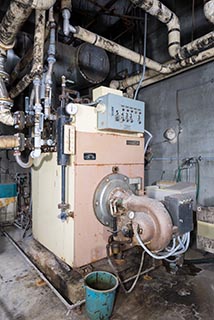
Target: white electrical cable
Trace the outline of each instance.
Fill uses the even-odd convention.
[[[145,154],[147,149],[150,142],[153,137],[153,136],[149,131],[145,130],[144,129],[144,133],[146,133],[149,137],[144,148],[144,156]]]
[[[146,69],[146,55],[147,39],[147,13],[145,13],[144,28],[144,45],[143,54],[144,58],[143,65],[143,70],[142,75],[135,92],[134,99],[135,100],[137,99],[138,93],[143,81],[144,81]]]
[[[140,246],[153,258],[158,260],[165,259],[166,259],[173,256],[177,256],[186,252],[189,246],[190,238],[190,234],[188,233],[184,234],[181,239],[179,236],[175,238],[174,236],[173,240],[173,244],[171,249],[167,249],[167,251],[166,252],[162,252],[158,255],[159,254],[155,254],[148,249],[140,237],[139,233],[136,233],[136,238]],[[176,240],[178,241],[178,245],[176,247]]]

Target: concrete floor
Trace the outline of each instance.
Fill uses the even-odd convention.
[[[76,314],[74,311],[67,315],[67,310],[61,302],[39,276],[36,272],[9,241],[7,238],[0,236],[0,320],[67,320],[86,319],[85,316]]]
[[[114,311],[111,320],[174,320],[209,320],[213,319],[214,309],[214,270],[213,264],[206,265],[192,266],[186,266],[179,270],[177,274],[172,274],[166,271],[165,267],[160,267],[149,274],[150,276],[142,277],[138,283],[136,288],[131,294],[125,295],[120,288],[117,293]],[[7,238],[0,236],[0,320],[67,320],[71,319],[76,320],[83,320],[87,319],[84,306],[81,310],[73,311],[68,315],[65,307],[49,288],[39,277],[35,271],[29,265]]]

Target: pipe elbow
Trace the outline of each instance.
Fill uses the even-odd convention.
[[[168,33],[168,47],[169,55],[173,58],[177,58],[178,54],[179,55],[181,47],[180,30],[180,23],[178,17],[173,13],[172,19],[167,23]]]
[[[118,89],[120,85],[119,81],[115,80],[112,80],[110,83],[110,88],[114,89]]]
[[[55,4],[56,0],[33,0],[32,4],[32,8],[38,10],[47,10],[49,9]]]
[[[27,162],[23,162],[20,155],[16,154],[15,157],[15,159],[18,165],[23,168],[26,169],[30,168],[33,164],[33,160],[31,156],[30,155]]]
[[[205,2],[204,7],[204,12],[205,16],[207,19],[208,20],[213,24],[214,24],[214,1],[212,0],[208,1],[207,3],[207,1]]]
[[[39,148],[34,148],[36,149],[32,151],[30,155],[31,158],[36,159],[34,158],[39,158],[41,154],[41,149]]]

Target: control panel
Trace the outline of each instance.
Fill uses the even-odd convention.
[[[144,102],[139,101],[123,97],[118,95],[112,94],[108,94],[99,98],[99,103],[97,107],[98,115],[98,130],[111,130],[129,132],[135,132],[144,133]]]

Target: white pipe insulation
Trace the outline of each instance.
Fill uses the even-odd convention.
[[[168,8],[158,0],[131,0],[132,3],[137,6],[143,9],[148,13],[155,17],[160,21],[166,25],[168,29],[168,47],[169,53],[171,57],[176,58],[179,53],[180,49],[180,25],[178,17]]]
[[[214,23],[214,0],[205,0],[204,3],[204,13],[208,21],[209,20],[213,25]]]
[[[160,73],[168,73],[171,71],[163,65],[140,54],[127,48],[120,45],[110,40],[98,35],[79,26],[75,28],[75,30],[74,37],[96,46],[104,49],[107,51],[117,55],[134,62],[135,63],[142,65],[144,64],[144,59],[145,59],[147,67]]]
[[[37,10],[47,10],[49,9],[55,4],[56,0],[33,0],[32,4],[32,8],[33,8]]]
[[[13,136],[0,136],[0,149],[11,149],[16,148],[20,146],[19,136],[15,135]]]
[[[185,70],[193,66],[210,60],[214,58],[214,48],[198,53],[198,54],[186,59],[179,62],[169,62],[165,63],[165,66],[170,66],[171,72],[167,74],[159,74],[155,72],[150,72],[152,71],[146,73],[144,80],[141,85],[141,87],[154,83],[175,74],[176,72],[180,71],[180,72]],[[132,76],[122,80],[112,80],[110,84],[110,87],[116,89],[121,89],[132,88],[134,91],[137,87],[137,85],[140,80],[142,75],[141,74],[137,74],[137,75]]]
[[[160,21],[166,25],[168,29],[168,48],[169,54],[172,58],[181,60],[189,57],[212,47],[214,43],[214,33],[213,31],[204,36],[201,37],[186,45],[181,48],[180,41],[180,25],[178,17],[168,8],[164,5],[158,0],[131,0],[132,3],[139,7],[143,9],[148,13],[155,17]],[[205,0],[204,11],[207,18],[210,22],[214,23],[214,1],[209,1]]]
[[[183,68],[194,64],[201,61],[209,59],[214,56],[213,48],[209,49],[210,50],[203,51],[195,55],[182,60],[178,62],[174,62],[170,63],[162,64],[148,58],[138,53],[120,45],[112,41],[98,35],[83,28],[78,26],[75,30],[74,37],[75,37],[96,46],[104,49],[107,51],[115,54],[138,64],[143,65],[145,58],[147,68],[155,71],[162,74],[169,74]],[[113,85],[115,86],[116,82],[114,80]]]
[[[15,0],[11,1],[8,9],[1,22],[0,27],[0,48],[6,51],[14,47],[16,35],[30,15],[33,9],[40,10],[46,10],[53,6],[56,0],[18,0],[14,1]]]

